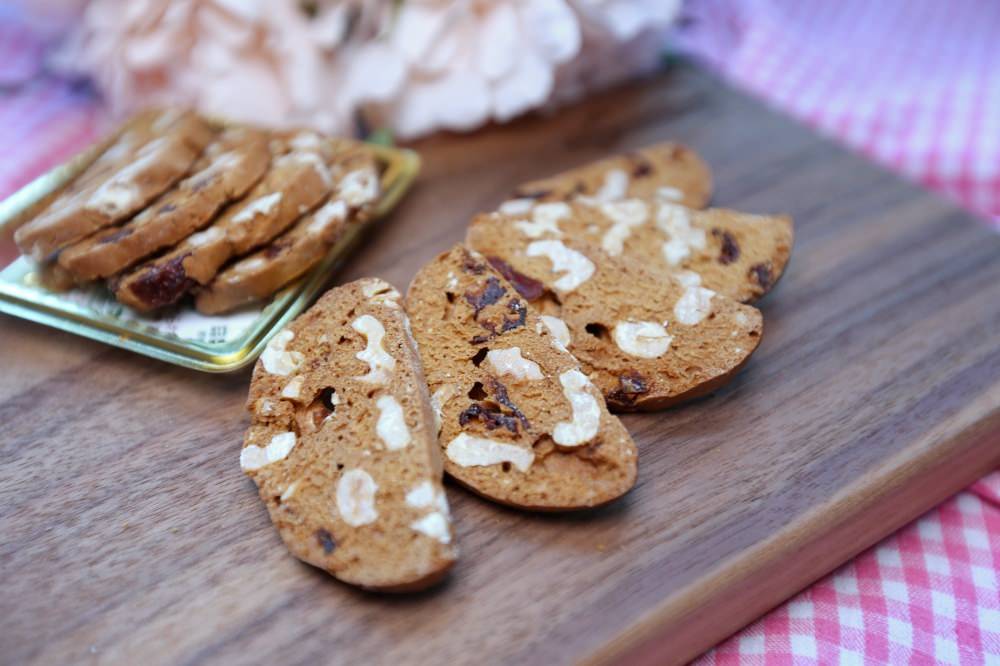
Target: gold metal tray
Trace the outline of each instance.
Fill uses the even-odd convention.
[[[39,323],[178,365],[207,372],[231,372],[252,363],[272,336],[308,306],[336,268],[353,250],[367,226],[390,212],[409,188],[420,168],[419,156],[412,151],[371,144],[381,167],[382,197],[371,220],[351,227],[316,268],[279,292],[268,303],[250,307],[225,315],[203,316],[189,303],[159,317],[143,316],[118,303],[103,285],[61,292],[48,289],[40,283],[35,264],[20,254],[13,240],[14,230],[34,213],[47,198],[60,190],[96,159],[103,146],[99,143],[40,177],[0,203],[0,312]]]

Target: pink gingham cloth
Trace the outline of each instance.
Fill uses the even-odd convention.
[[[733,82],[877,161],[951,197],[975,212],[1000,220],[1000,2],[959,0],[805,2],[801,0],[694,0],[678,42]],[[697,664],[1000,664],[1000,473],[996,471],[874,547],[699,658]],[[106,120],[99,101],[85,84],[48,77],[41,62],[51,30],[32,30],[15,11],[0,7],[0,184],[0,199],[93,140]]]
[[[679,37],[683,50],[702,59],[731,82],[884,165],[950,197],[971,210],[1000,224],[1000,1],[987,0],[839,0],[824,2],[803,0],[688,0],[685,25]]]

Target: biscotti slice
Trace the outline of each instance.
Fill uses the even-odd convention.
[[[419,359],[397,291],[383,280],[363,279],[332,290],[271,340],[254,368],[247,405],[253,417],[240,458],[241,468],[254,480],[276,528],[292,554],[350,584],[385,591],[419,590],[441,579],[456,559],[433,417]]]
[[[633,197],[639,197],[677,202],[696,208],[703,208],[710,199],[712,187],[711,173],[706,163],[691,149],[673,142],[666,142],[647,147],[637,151],[599,160],[545,179],[529,182],[518,187],[513,198],[537,201],[562,201],[584,194],[600,201],[612,201]],[[516,208],[517,202],[508,205]]]
[[[601,395],[569,353],[553,344],[541,321],[517,292],[482,256],[460,245],[421,268],[409,287],[407,304],[435,409],[439,415],[439,443],[444,455],[445,470],[461,484],[483,496],[500,503],[529,510],[550,511],[581,509],[603,505],[623,495],[635,484],[637,448],[621,422],[607,411]]]
[[[604,203],[585,197],[580,197],[568,203],[561,202],[526,206],[516,214],[509,214],[512,230],[527,238],[574,238],[600,247],[607,253],[628,263],[642,265],[666,272],[693,272],[701,278],[701,286],[742,302],[752,302],[767,293],[782,275],[789,258],[793,241],[792,221],[786,216],[753,215],[724,209],[694,210],[674,203],[643,199],[629,199]]]
[[[186,174],[215,134],[208,123],[193,113],[168,111],[156,115],[146,114],[119,137],[81,177],[78,184],[53,200],[41,214],[18,230],[14,237],[22,251],[38,261],[46,260],[59,250],[100,230],[125,220],[169,188]]]
[[[566,347],[577,358],[614,411],[655,410],[707,394],[727,382],[742,367],[759,344],[762,328],[760,311],[705,288],[696,274],[687,272],[672,276],[648,269],[644,264],[609,255],[599,248],[551,230],[536,234],[533,227],[519,227],[517,221],[501,214],[480,215],[468,229],[467,243],[487,257],[540,312],[542,323],[557,344]]]
[[[330,165],[319,151],[320,146],[291,148],[284,142],[272,143],[272,152],[277,153],[267,174],[243,199],[231,205],[207,228],[189,237],[173,249],[112,280],[110,285],[119,301],[139,311],[148,311],[175,303],[195,286],[208,284],[227,261],[272,240],[302,216],[322,202],[330,192],[333,176],[341,172],[341,164],[334,155]],[[345,158],[351,152],[346,147],[342,154]]]
[[[359,153],[352,158],[350,167],[339,180],[329,201],[313,213],[307,215],[268,246],[230,265],[197,293],[195,303],[198,310],[205,314],[223,313],[244,305],[265,299],[281,288],[305,274],[324,259],[349,226],[367,219],[377,200],[379,191],[378,173],[374,161],[369,154]]]
[[[270,160],[267,135],[263,131],[246,128],[235,128],[224,131],[208,148],[192,174],[154,201],[150,206],[124,225],[107,229],[67,248],[59,256],[59,264],[82,280],[105,278],[120,272],[159,250],[172,246],[208,224],[225,205],[243,196],[264,175]]]

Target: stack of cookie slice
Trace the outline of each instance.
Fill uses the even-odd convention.
[[[762,338],[762,313],[749,303],[769,291],[783,272],[792,246],[790,219],[697,208],[707,202],[711,188],[709,171],[694,152],[666,143],[523,186],[497,212],[476,216],[465,240],[418,270],[405,299],[390,285],[378,279],[361,280],[328,292],[318,304],[272,340],[256,366],[247,405],[253,417],[241,456],[241,466],[255,481],[287,546],[297,556],[347,582],[375,589],[412,590],[439,580],[455,560],[454,537],[441,480],[442,470],[464,487],[496,503],[533,511],[592,509],[621,497],[636,483],[637,447],[613,411],[658,409],[707,394],[727,382],[747,361]]]
[[[190,293],[201,313],[216,314],[265,299],[318,264],[351,224],[367,218],[380,196],[378,164],[365,144],[322,136],[310,131],[274,133],[246,126],[220,126],[189,112],[146,112],[130,120],[105,147],[101,154],[33,219],[16,231],[15,238],[23,253],[70,276],[78,284],[104,279],[120,302],[144,313],[175,304]]]

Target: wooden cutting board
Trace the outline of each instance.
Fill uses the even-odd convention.
[[[237,460],[246,418],[242,409],[250,372],[221,376],[198,374],[11,318],[0,319],[0,653],[6,663],[133,663],[556,664],[576,662],[669,663],[695,656],[1000,463],[1000,238],[953,207],[815,136],[683,64],[654,81],[606,94],[554,116],[421,143],[426,169],[417,189],[337,279],[379,274],[404,288],[418,266],[460,238],[470,214],[496,205],[515,184],[616,151],[673,137],[704,154],[717,175],[716,205],[795,216],[797,236],[792,262],[782,284],[762,303],[766,328],[761,348],[735,382],[709,399],[670,411],[624,418],[640,446],[640,482],[622,502],[587,515],[535,516],[504,510],[450,487],[463,557],[446,586],[405,599],[359,593],[288,557]]]

